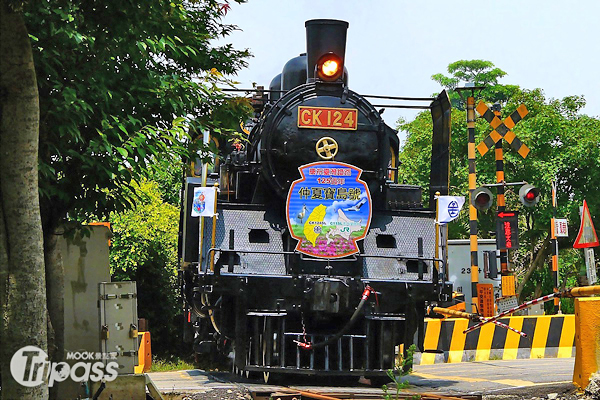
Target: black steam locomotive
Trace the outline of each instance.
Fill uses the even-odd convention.
[[[425,304],[445,299],[450,289],[444,282],[445,254],[435,258],[435,211],[422,205],[422,187],[397,183],[399,141],[396,131],[386,125],[368,98],[350,90],[344,60],[348,22],[333,20],[307,20],[307,52],[286,63],[281,74],[274,78],[268,90],[253,96],[258,113],[246,142],[220,144],[221,158],[203,178],[200,170],[186,181],[181,250],[183,291],[187,320],[185,332],[197,353],[220,352],[232,357],[235,370],[263,374],[266,379],[274,373],[381,376],[394,367],[397,349],[422,342]],[[433,130],[429,204],[433,204],[434,193],[448,194],[450,125],[450,104],[445,91],[429,104],[433,120]],[[216,217],[198,217],[211,214],[210,192],[218,184]]]

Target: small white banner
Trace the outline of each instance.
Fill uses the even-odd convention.
[[[558,237],[568,237],[568,220],[566,219],[554,219],[554,224],[555,224],[554,228],[555,236]]]
[[[461,196],[437,196],[438,206],[438,214],[437,218],[439,224],[445,224],[457,218],[458,218],[461,209],[465,202],[465,198]]]
[[[215,215],[216,195],[216,187],[198,187],[194,189],[194,193],[192,207],[191,216],[194,217],[202,216],[203,217],[212,217]]]

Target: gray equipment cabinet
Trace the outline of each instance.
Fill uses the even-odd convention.
[[[133,374],[135,367],[138,363],[138,351],[139,345],[138,338],[137,293],[135,281],[127,281],[123,282],[105,282],[99,283],[100,340],[101,352],[110,356],[105,360],[105,364],[111,361],[117,361],[119,365],[118,374]]]

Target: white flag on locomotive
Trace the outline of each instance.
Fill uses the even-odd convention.
[[[465,202],[465,198],[461,196],[436,196],[438,202],[437,209],[438,209],[437,222],[440,224],[445,224],[457,218],[458,218],[461,209]]]
[[[191,216],[194,217],[202,216],[203,217],[212,217],[215,215],[216,197],[216,187],[194,187],[194,193],[192,205]]]

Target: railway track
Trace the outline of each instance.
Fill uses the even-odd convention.
[[[335,400],[350,399],[361,400],[382,399],[384,394],[380,389],[378,393],[372,392],[365,392],[358,388],[345,388],[342,390],[336,387],[334,391],[320,389],[303,390],[291,387],[280,387],[273,390],[249,390],[253,400],[301,400],[305,399],[322,400]],[[450,395],[418,392],[412,391],[402,391],[396,396],[395,390],[393,390],[395,399],[418,400],[481,400],[483,395],[475,395],[471,394],[465,395],[460,395],[454,394]]]
[[[550,359],[539,359],[500,360],[480,362],[416,366],[413,373],[403,378],[412,386],[403,390],[398,398],[416,400],[417,393],[424,400],[481,399],[480,394],[503,394],[508,392],[522,394],[520,398],[544,398],[547,394],[570,392],[573,388],[571,383],[574,359]],[[166,400],[220,400],[289,399],[314,399],[318,400],[345,399],[382,399],[384,394],[381,388],[361,386],[349,380],[329,379],[320,376],[302,377],[286,377],[277,385],[269,385],[224,372],[209,372],[198,370],[149,373],[149,375]],[[395,393],[392,385],[390,392]]]

